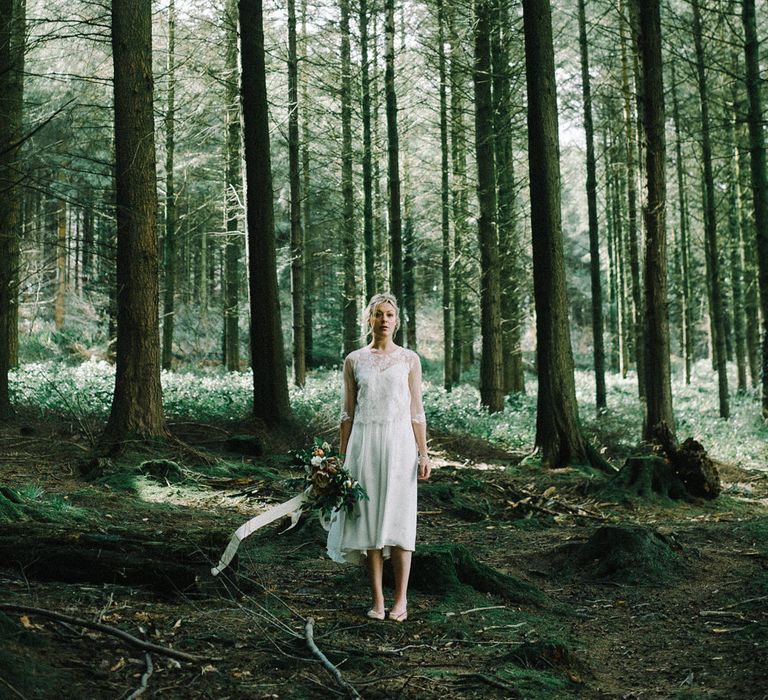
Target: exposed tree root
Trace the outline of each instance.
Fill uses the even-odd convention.
[[[39,608],[5,603],[0,603],[0,610],[8,612],[15,612],[39,616],[73,625],[84,627],[117,637],[132,646],[148,652],[152,652],[181,661],[200,662],[212,659],[208,657],[203,657],[172,649],[144,641],[120,629],[104,624],[73,617],[57,612]]]

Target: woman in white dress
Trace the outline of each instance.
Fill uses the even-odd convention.
[[[392,339],[400,323],[396,299],[390,294],[377,294],[372,297],[363,315],[373,338],[368,345],[351,353],[345,358],[343,371],[344,397],[340,433],[340,451],[346,467],[367,492],[370,500],[357,502],[353,515],[347,515],[342,511],[335,514],[328,536],[328,554],[334,561],[357,562],[365,557],[371,587],[372,605],[367,617],[383,620],[386,615],[382,584],[383,560],[391,555],[395,581],[395,596],[388,618],[400,622],[407,620],[407,589],[412,553],[415,547],[417,503],[417,479],[427,480],[431,470],[426,441],[426,422],[422,403],[420,359],[416,353],[396,345]]]

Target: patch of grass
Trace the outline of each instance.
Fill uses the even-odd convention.
[[[751,546],[765,553],[768,553],[768,517],[756,517],[734,527],[735,531],[750,540]]]
[[[68,498],[57,495],[47,495],[43,489],[36,485],[24,485],[15,490],[5,487],[0,488],[0,523],[11,523],[31,520],[40,522],[57,523],[70,523],[87,521],[91,514],[87,509],[74,506]]]
[[[579,697],[579,686],[569,680],[555,673],[535,669],[523,668],[511,663],[496,667],[496,673],[497,677],[515,688],[521,697],[527,700],[550,700],[557,698]]]

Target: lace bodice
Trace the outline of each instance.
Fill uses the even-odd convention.
[[[383,353],[366,346],[349,354],[345,359],[343,374],[343,404],[341,420],[363,423],[386,423],[410,418],[411,422],[426,423],[422,401],[421,380],[421,366],[419,357],[415,352],[399,347],[390,353]]]

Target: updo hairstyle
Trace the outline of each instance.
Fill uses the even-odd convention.
[[[372,296],[363,313],[363,321],[366,327],[366,334],[371,332],[370,322],[379,305],[384,303],[388,303],[392,305],[396,314],[396,322],[395,333],[400,327],[400,312],[396,298],[391,293],[379,293]]]

